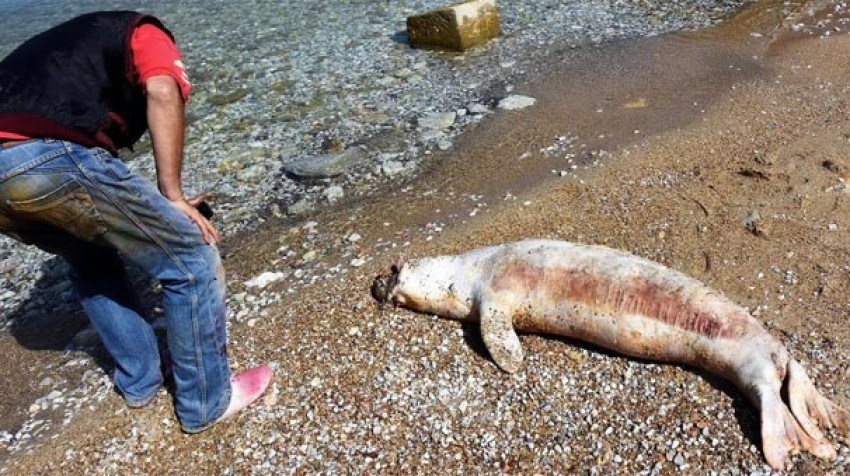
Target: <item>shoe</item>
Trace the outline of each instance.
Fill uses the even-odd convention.
[[[146,399],[139,401],[132,401],[125,399],[125,403],[128,408],[136,410],[141,409],[146,407],[157,398],[157,392],[155,392]]]
[[[216,420],[200,428],[191,428],[181,427],[182,431],[191,434],[199,433],[232,416],[248,406],[259,398],[268,386],[271,380],[273,372],[268,365],[261,365],[242,372],[237,375],[231,377],[230,381],[231,387],[231,396],[228,406],[223,414]]]
[[[231,396],[229,404],[225,412],[216,422],[217,423],[237,413],[251,404],[261,396],[268,386],[271,380],[273,372],[269,366],[264,364],[247,370],[240,373],[231,378]]]

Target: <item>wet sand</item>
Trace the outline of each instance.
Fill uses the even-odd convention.
[[[425,175],[373,199],[323,213],[317,220],[322,233],[308,236],[299,223],[269,223],[253,234],[224,244],[232,288],[268,269],[282,247],[319,249],[322,261],[347,263],[340,242],[354,230],[364,237],[359,253],[368,259],[366,265],[293,292],[291,301],[266,305],[268,316],[254,326],[232,322],[230,348],[237,368],[259,360],[279,362],[273,397],[234,421],[192,438],[176,432],[167,397],[141,412],[127,412],[116,395],[80,417],[54,439],[12,462],[12,473],[89,472],[260,472],[264,461],[282,473],[515,472],[686,473],[766,471],[759,449],[757,412],[730,386],[679,367],[637,363],[574,342],[524,335],[527,367],[513,378],[500,372],[486,355],[474,329],[463,329],[456,323],[391,309],[377,310],[367,293],[370,279],[398,255],[411,257],[453,252],[530,237],[554,238],[617,247],[690,273],[747,307],[804,363],[819,390],[839,403],[850,406],[850,334],[845,323],[850,307],[846,292],[850,284],[850,193],[841,187],[850,176],[849,36],[804,39],[784,29],[753,37],[751,20],[742,16],[739,23],[699,39],[675,36],[607,46],[586,52],[586,63],[570,64],[540,83],[518,86],[516,91],[539,100],[531,109],[501,112],[460,138],[451,150],[434,155]],[[821,462],[808,455],[796,456],[793,474],[845,473],[850,451],[841,445],[837,462]],[[742,221],[755,210],[760,217],[747,227]]]

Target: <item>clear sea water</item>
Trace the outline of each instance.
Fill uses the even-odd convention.
[[[91,11],[113,9],[138,9],[154,12],[169,4],[178,4],[182,2],[130,1],[54,0],[0,0],[0,55],[5,56],[15,47],[28,38],[50,27],[77,15]]]

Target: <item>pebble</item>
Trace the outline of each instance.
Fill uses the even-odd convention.
[[[761,234],[760,230],[761,222],[761,216],[758,210],[751,209],[747,211],[745,216],[742,221],[742,225],[753,234],[757,235]]]
[[[406,168],[404,164],[398,161],[390,160],[385,162],[381,166],[381,172],[384,176],[389,177],[393,177],[401,174],[405,172]]]
[[[421,129],[430,130],[440,130],[449,128],[453,125],[457,116],[457,112],[445,112],[443,113],[430,113],[419,118],[418,125]]]
[[[511,110],[517,110],[526,108],[532,106],[536,103],[536,99],[530,97],[519,95],[511,95],[499,101],[498,106],[500,109]]]
[[[485,105],[476,103],[469,106],[468,111],[473,114],[485,114],[490,113],[492,112],[490,108]]]
[[[301,215],[311,210],[312,208],[311,202],[307,199],[301,199],[291,205],[287,207],[287,213],[294,215]]]
[[[281,272],[274,272],[268,271],[262,273],[258,276],[244,283],[246,287],[252,287],[265,288],[269,284],[273,282],[284,278],[285,274]]]
[[[344,189],[340,186],[331,186],[324,190],[323,195],[327,200],[331,202],[335,202],[340,199],[344,198],[345,194]]]

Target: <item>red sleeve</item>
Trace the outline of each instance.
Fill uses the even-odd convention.
[[[30,139],[30,137],[23,135],[11,132],[7,132],[0,130],[0,140],[25,140]]]
[[[154,25],[150,24],[142,24],[135,29],[131,37],[131,46],[134,66],[138,75],[140,85],[144,85],[147,79],[156,75],[167,75],[173,77],[179,85],[184,101],[188,101],[191,85],[176,45],[166,33]]]

